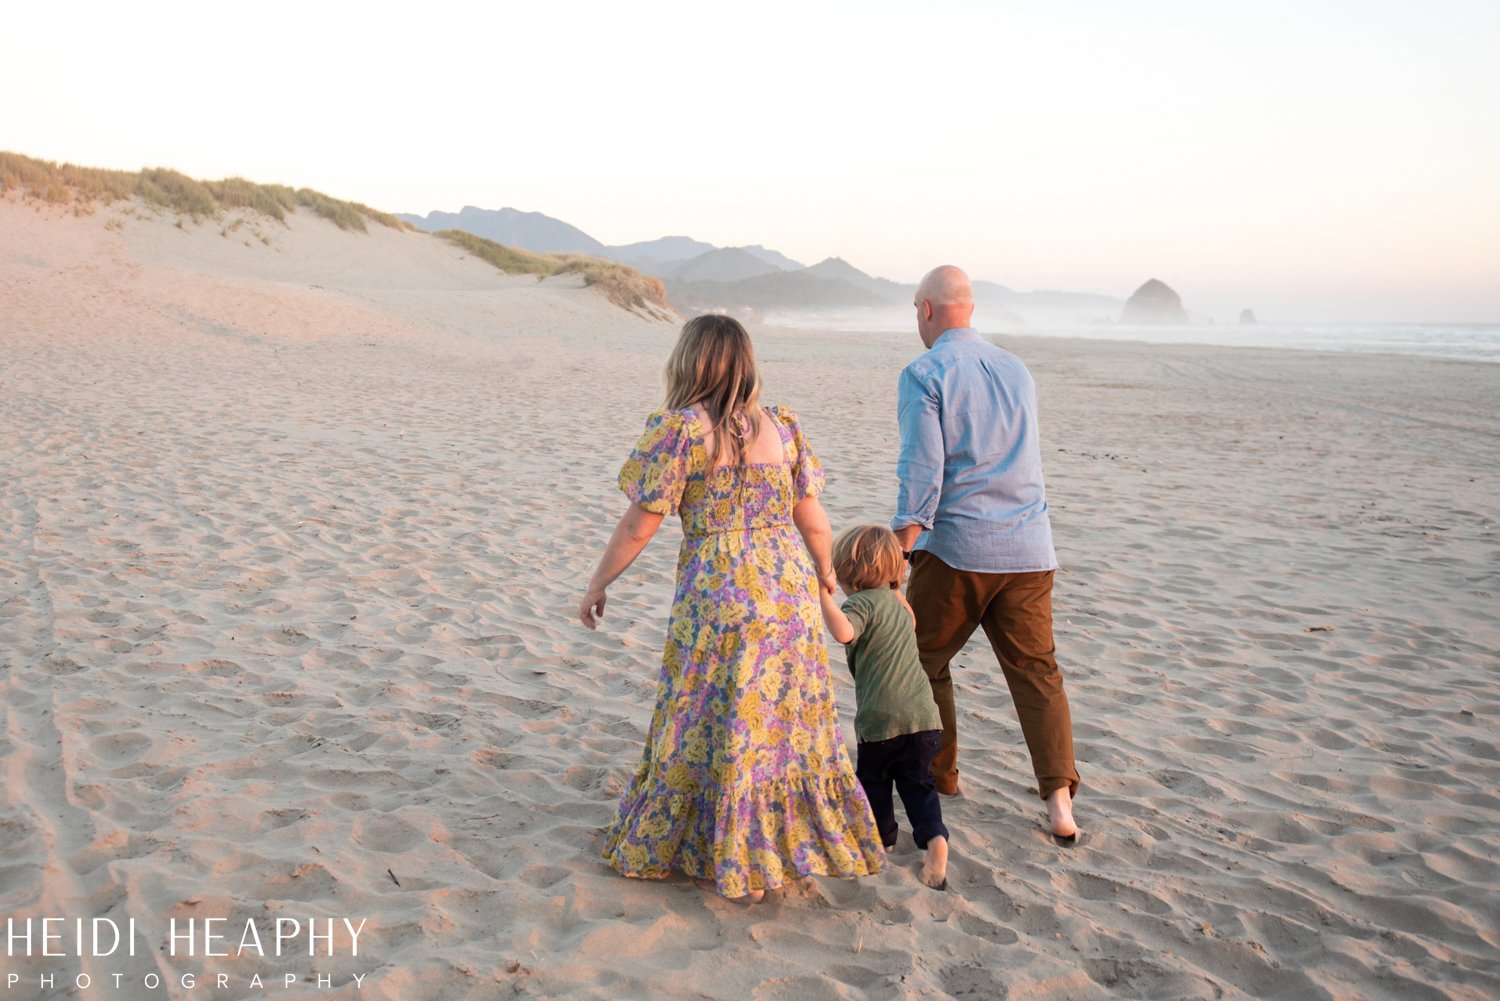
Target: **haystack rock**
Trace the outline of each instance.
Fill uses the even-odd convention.
[[[1248,308],[1244,308],[1240,313],[1238,322],[1242,325],[1255,325],[1258,321],[1253,311]]]
[[[1177,293],[1162,282],[1153,278],[1145,283],[1130,296],[1125,305],[1120,318],[1121,324],[1183,324],[1188,322],[1188,316]]]

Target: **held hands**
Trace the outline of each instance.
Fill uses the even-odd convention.
[[[838,588],[836,576],[833,570],[818,571],[818,579],[820,587],[820,591],[836,597]]]
[[[590,588],[581,600],[578,610],[579,618],[583,625],[592,630],[596,628],[596,623],[603,619],[606,600],[606,594],[603,588]]]

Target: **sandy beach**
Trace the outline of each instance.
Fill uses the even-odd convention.
[[[1015,337],[975,324],[1025,360],[1038,381],[1048,490],[1059,557],[1056,637],[1077,724],[1080,846],[1053,846],[1005,686],[981,636],[956,661],[965,796],[943,803],[954,841],[948,893],[920,884],[920,854],[905,839],[882,876],[856,882],[812,878],[747,908],[704,894],[687,880],[625,881],[597,861],[602,838],[649,721],[680,533],[670,525],[614,589],[599,632],[578,625],[574,607],[623,501],[615,474],[661,395],[659,372],[677,328],[621,311],[573,278],[510,277],[423,233],[348,233],[305,213],[235,229],[114,207],[85,216],[0,198],[0,915],[40,936],[47,917],[60,955],[0,956],[0,997],[456,999],[1199,999],[1494,999],[1500,983],[1500,365],[1445,360]],[[756,330],[768,401],[796,408],[829,476],[824,501],[835,527],[888,519],[894,499],[896,373],[921,349],[916,335]],[[135,922],[134,956],[75,942],[75,921]],[[830,653],[851,749],[854,692],[837,648]]]

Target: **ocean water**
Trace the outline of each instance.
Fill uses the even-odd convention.
[[[1109,340],[1424,356],[1500,363],[1500,324],[1232,324],[1165,326],[1105,324],[1048,324],[1043,321],[988,329],[976,314],[976,326],[989,335],[1054,336]],[[842,314],[767,314],[766,324],[797,329],[854,331],[865,330],[889,331],[915,330],[909,309],[897,315],[885,311]]]
[[[1072,328],[1067,335],[1100,339],[1343,352],[1395,354],[1500,362],[1500,325],[1461,324],[1457,325],[1337,325],[1263,324],[1252,325],[1226,325],[1167,327],[1104,325]],[[1024,333],[1041,335],[1059,332],[1026,327]]]

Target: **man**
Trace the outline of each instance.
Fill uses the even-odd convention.
[[[907,595],[916,615],[919,653],[942,717],[943,743],[933,768],[940,793],[958,794],[956,715],[949,662],[979,626],[983,628],[1003,670],[1032,760],[1039,795],[1046,801],[1052,835],[1063,845],[1077,842],[1071,804],[1079,782],[1074,760],[1069,705],[1054,654],[1051,595],[1056,562],[1043,486],[1034,381],[1020,359],[984,340],[970,325],[974,307],[971,284],[962,269],[943,265],[924,276],[915,297],[918,331],[927,351],[902,370],[897,391],[900,438],[898,503],[892,527],[912,563]]]

